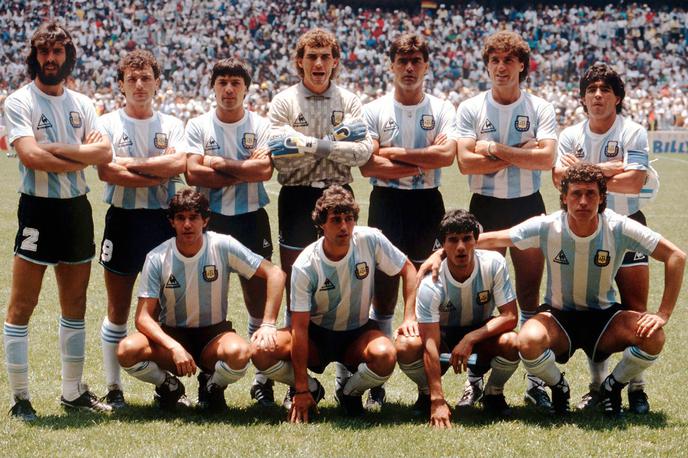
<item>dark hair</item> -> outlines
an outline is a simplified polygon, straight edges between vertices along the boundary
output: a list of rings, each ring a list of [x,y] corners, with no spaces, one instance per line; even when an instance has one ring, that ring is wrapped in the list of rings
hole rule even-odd
[[[130,52],[123,58],[119,61],[117,69],[117,77],[118,81],[124,81],[124,75],[126,70],[129,69],[139,70],[143,69],[147,66],[150,66],[157,81],[160,75],[160,66],[152,53],[146,50],[137,49]]]
[[[483,45],[482,54],[483,61],[487,66],[489,59],[489,54],[496,52],[506,52],[514,56],[523,64],[524,68],[519,74],[519,81],[523,82],[528,75],[530,58],[530,49],[528,45],[521,36],[514,32],[508,31],[500,31],[488,37]]]
[[[616,96],[620,98],[619,102],[616,106],[616,113],[620,114],[622,110],[623,101],[625,97],[625,86],[623,81],[617,72],[611,67],[604,63],[595,63],[587,70],[581,79],[579,84],[580,90],[580,100],[585,112],[588,112],[587,106],[583,103],[587,88],[592,84],[599,81],[610,86]]]
[[[197,211],[204,219],[210,217],[210,211],[208,198],[203,194],[191,188],[184,188],[176,193],[170,201],[168,211],[168,219],[174,219],[175,214],[185,211]]]
[[[405,33],[397,36],[393,41],[389,50],[389,55],[391,62],[394,62],[397,54],[409,54],[417,52],[421,52],[426,63],[429,59],[429,48],[427,42],[423,36],[415,33]]]
[[[244,81],[247,88],[250,86],[252,79],[247,65],[241,60],[234,58],[226,58],[218,61],[213,67],[211,75],[210,86],[212,87],[219,76],[234,76],[241,77]]]
[[[35,79],[40,70],[40,66],[37,59],[37,51],[39,47],[51,46],[57,43],[61,44],[65,47],[66,55],[66,59],[64,64],[64,74],[65,78],[70,75],[73,70],[76,63],[76,48],[67,29],[55,21],[51,21],[42,23],[31,38],[30,45],[30,52],[26,59],[27,69],[28,74],[31,80]]]
[[[560,200],[561,208],[565,211],[569,211],[565,202],[565,197],[571,183],[597,183],[601,199],[598,208],[598,213],[602,213],[606,209],[607,203],[607,192],[606,179],[603,174],[601,168],[597,165],[586,162],[579,162],[569,167],[565,172],[561,181]]]
[[[297,60],[303,58],[305,54],[305,48],[308,46],[315,48],[330,47],[333,59],[339,59],[341,54],[340,47],[335,37],[332,33],[321,28],[314,28],[303,34],[299,39],[297,43],[294,62],[299,76],[302,78],[304,77],[304,70],[298,65]],[[334,67],[330,76],[330,81],[338,75],[339,65]]]
[[[321,196],[316,202],[315,207],[311,215],[312,221],[318,228],[326,222],[328,214],[331,210],[334,214],[351,213],[357,222],[359,214],[359,206],[355,201],[351,192],[339,185],[333,185],[326,189]]]
[[[482,228],[480,224],[473,214],[463,209],[457,209],[446,212],[440,223],[439,230],[439,239],[441,243],[445,242],[447,235],[454,233],[459,234],[472,233],[476,241],[477,240]]]

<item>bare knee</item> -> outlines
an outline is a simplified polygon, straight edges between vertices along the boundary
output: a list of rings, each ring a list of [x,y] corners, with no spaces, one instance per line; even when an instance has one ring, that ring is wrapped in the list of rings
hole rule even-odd
[[[117,351],[117,356],[119,363],[122,367],[130,367],[143,360],[143,348],[140,341],[135,334],[125,338],[118,344]]]
[[[663,329],[659,329],[652,334],[652,336],[643,339],[639,342],[638,347],[645,352],[650,354],[655,355],[659,354],[662,350],[666,339],[666,335]]]
[[[500,355],[510,360],[514,360],[518,358],[519,345],[519,341],[518,336],[516,332],[509,332],[502,334],[499,338]]]
[[[219,348],[219,359],[223,360],[231,367],[235,369],[243,369],[248,363],[252,355],[251,346],[242,339],[234,339],[233,341],[225,343]]]
[[[548,347],[549,340],[547,336],[546,329],[538,323],[531,325],[529,320],[519,333],[517,340],[518,346],[518,350],[523,357],[527,359],[532,359],[542,354]]]
[[[406,364],[412,363],[422,357],[423,350],[421,338],[417,336],[415,337],[408,337],[399,335],[395,341],[395,349],[399,363]]]
[[[397,361],[396,349],[389,339],[383,338],[385,339],[379,338],[369,344],[366,352],[368,356],[368,367],[379,375],[384,376],[391,374]]]

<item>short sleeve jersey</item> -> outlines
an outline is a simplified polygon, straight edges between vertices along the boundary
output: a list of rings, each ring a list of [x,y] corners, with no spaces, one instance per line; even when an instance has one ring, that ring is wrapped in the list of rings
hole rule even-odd
[[[492,317],[496,309],[516,299],[509,277],[508,267],[503,256],[496,252],[484,250],[475,250],[475,266],[469,278],[462,282],[457,281],[450,272],[445,258],[440,267],[438,283],[433,282],[430,276],[424,278],[419,289],[416,301],[416,316],[419,323],[438,323],[443,327],[457,327],[476,326],[480,325]]]
[[[459,137],[495,142],[516,147],[532,140],[557,139],[554,107],[543,99],[523,91],[518,100],[508,105],[502,105],[495,102],[490,91],[486,91],[465,101],[458,107],[457,118]],[[528,196],[538,191],[541,184],[541,171],[523,169],[513,165],[494,173],[469,175],[469,185],[471,192],[504,199]]]
[[[354,230],[348,253],[345,257],[338,261],[332,261],[324,254],[322,237],[304,250],[292,266],[290,307],[293,312],[310,312],[311,322],[324,328],[336,331],[342,331],[360,328],[367,322],[374,291],[374,276],[377,268],[389,276],[399,274],[406,261],[406,256],[399,250],[377,229],[357,225]]]
[[[661,238],[659,234],[625,216],[606,209],[598,218],[598,227],[592,235],[585,237],[578,237],[569,229],[566,212],[560,211],[547,215],[534,217],[510,229],[510,238],[518,249],[538,248],[544,253],[547,269],[547,281],[544,301],[556,309],[566,310],[607,309],[616,302],[616,292],[614,288],[614,278],[622,262],[626,251],[634,251],[649,255],[653,252]]]
[[[120,109],[104,115],[98,119],[98,128],[110,137],[114,157],[135,158],[148,158],[162,155],[168,147],[173,147],[178,152],[184,152],[186,148],[184,141],[182,122],[175,117],[158,112],[154,112],[153,116],[147,119],[138,119],[132,118],[126,114],[124,109]],[[127,209],[163,209],[168,207],[168,203],[183,183],[180,177],[174,177],[156,186],[134,188],[105,183],[104,201],[116,207]]]
[[[34,137],[38,144],[53,143],[82,144],[89,133],[96,128],[96,112],[92,101],[86,96],[66,88],[61,96],[52,96],[44,93],[32,82],[12,93],[5,101],[5,113],[9,142],[11,146],[20,137]],[[28,168],[19,160],[20,181],[19,192],[28,195],[51,198],[72,198],[86,194],[89,190],[83,170],[59,173],[36,170]]]
[[[269,138],[270,124],[266,119],[253,112],[246,110],[242,119],[234,123],[223,123],[213,110],[189,121],[186,127],[186,140],[188,144],[190,153],[222,157],[227,159],[240,160],[248,160],[256,149],[266,146]],[[209,199],[211,211],[228,216],[232,216],[256,211],[270,203],[263,182],[257,182],[253,183],[244,182],[221,188],[210,188],[198,186],[198,191],[206,195]]]
[[[235,272],[247,279],[252,277],[263,259],[254,253],[230,236],[207,231],[203,237],[203,247],[194,257],[186,257],[177,250],[175,238],[171,238],[154,249],[148,254],[142,271],[138,294],[138,298],[157,298],[160,304],[159,322],[172,327],[202,327],[216,324],[226,319],[228,307],[229,274]]]
[[[450,102],[442,100],[426,93],[423,99],[418,105],[404,105],[396,101],[393,94],[388,94],[369,103],[364,106],[364,115],[370,132],[373,139],[378,140],[380,147],[424,148],[433,144],[438,135],[445,134],[450,140],[456,140],[457,136],[455,116],[455,111]],[[372,177],[370,181],[372,185],[402,189],[427,189],[440,187],[441,169],[438,168],[416,176],[388,180]]]

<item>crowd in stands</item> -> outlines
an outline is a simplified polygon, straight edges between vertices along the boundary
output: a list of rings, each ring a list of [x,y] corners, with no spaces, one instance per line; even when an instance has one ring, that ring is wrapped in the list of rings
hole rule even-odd
[[[582,4],[569,6],[548,5],[530,9],[488,9],[478,5],[442,6],[432,12],[387,11],[336,6],[323,1],[209,0],[203,1],[121,0],[67,1],[6,1],[0,15],[0,100],[27,81],[24,61],[30,35],[42,20],[61,17],[72,31],[80,53],[72,86],[92,97],[100,111],[109,112],[124,103],[116,84],[116,64],[123,54],[138,47],[152,50],[163,66],[163,81],[158,97],[159,109],[186,120],[207,110],[214,103],[208,77],[213,64],[219,58],[237,56],[247,61],[255,72],[246,104],[253,110],[266,114],[271,96],[298,80],[291,59],[297,37],[310,27],[321,26],[333,31],[341,42],[342,54],[339,82],[369,101],[392,89],[386,51],[396,33],[413,30],[426,35],[432,48],[431,63],[426,89],[456,105],[488,86],[480,51],[484,37],[500,29],[512,29],[522,34],[532,48],[530,75],[525,87],[554,104],[561,126],[572,124],[585,116],[578,101],[578,79],[584,68],[599,60],[612,64],[626,80],[626,114],[651,129],[688,128],[688,9],[656,9],[642,4],[625,4],[597,9]]]

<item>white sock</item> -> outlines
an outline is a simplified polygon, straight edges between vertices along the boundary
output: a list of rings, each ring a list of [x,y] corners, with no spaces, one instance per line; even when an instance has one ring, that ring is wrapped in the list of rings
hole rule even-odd
[[[28,325],[15,325],[5,322],[3,331],[6,366],[8,374],[8,383],[10,388],[11,404],[13,405],[17,399],[29,399],[28,382]]]
[[[166,378],[167,373],[161,369],[154,361],[142,361],[129,367],[123,367],[124,370],[130,375],[144,382],[154,384],[156,387],[162,385]]]
[[[343,393],[346,395],[356,396],[360,396],[368,389],[382,385],[392,375],[384,376],[380,376],[369,369],[366,363],[360,363],[358,369],[349,379],[343,389]]]
[[[590,388],[598,391],[600,386],[608,374],[608,358],[600,362],[594,362],[591,358],[587,358],[591,379]]]
[[[249,314],[248,323],[248,331],[249,343],[253,334],[259,329],[263,322],[262,318],[256,318],[250,315]],[[254,378],[253,384],[263,384],[267,383],[268,379],[261,371],[256,371]]]
[[[293,387],[295,384],[295,380],[293,367],[290,361],[278,361],[276,364],[261,372],[264,374],[270,379]],[[317,388],[317,381],[309,375],[307,374],[309,391],[314,392]]]
[[[80,386],[83,372],[85,349],[85,323],[83,319],[68,319],[61,316],[59,324],[59,337],[62,366],[62,396],[68,401],[73,401],[81,395]]]
[[[505,384],[513,374],[517,368],[520,361],[518,360],[512,361],[497,355],[491,361],[491,371],[485,387],[485,393],[491,395],[502,394],[504,389]]]
[[[117,357],[117,347],[120,341],[127,336],[127,324],[118,325],[110,322],[107,316],[103,320],[101,327],[101,343],[103,355],[103,361],[107,390],[118,389],[122,389],[120,373],[120,366]]]
[[[549,349],[548,349],[535,359],[531,360],[525,359],[521,354],[520,356],[526,369],[529,374],[539,378],[548,386],[554,386],[561,380],[561,371],[557,368],[554,353]]]
[[[426,394],[430,393],[427,379],[424,368],[424,362],[422,358],[413,362],[406,364],[399,362],[399,366],[403,373],[411,379],[418,387],[419,392]]]
[[[612,375],[616,381],[623,384],[627,384],[631,379],[641,373],[655,362],[659,355],[651,355],[643,351],[636,346],[630,346],[624,350],[622,358],[612,372]]]
[[[353,374],[347,369],[345,365],[339,362],[335,362],[335,384],[337,390],[344,387],[349,379]]]
[[[522,329],[524,325],[527,320],[533,317],[537,314],[537,311],[530,311],[522,310],[521,308],[519,315],[519,327]]]
[[[392,328],[394,315],[392,314],[386,315],[378,314],[374,308],[373,308],[370,314],[370,318],[378,323],[379,328],[387,338],[393,339],[393,332]]]
[[[214,384],[223,388],[232,383],[234,383],[244,376],[249,366],[248,362],[245,367],[237,370],[232,368],[223,361],[220,360],[216,362],[214,371],[207,384]]]
[[[631,379],[628,388],[629,392],[637,391],[641,391],[644,390],[645,382],[644,375],[644,371],[637,375],[632,378]]]

